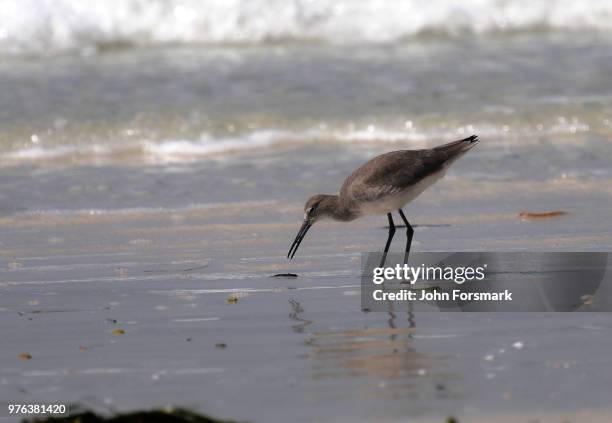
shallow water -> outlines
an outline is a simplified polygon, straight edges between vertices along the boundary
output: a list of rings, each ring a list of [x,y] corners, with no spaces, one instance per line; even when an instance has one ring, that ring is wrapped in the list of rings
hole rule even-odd
[[[609,155],[611,89],[607,77],[612,71],[612,41],[607,35],[515,35],[486,39],[430,40],[392,45],[347,47],[287,45],[262,48],[214,48],[200,49],[130,50],[88,57],[63,57],[46,60],[43,68],[37,60],[13,58],[0,64],[0,121],[4,129],[0,138],[1,161],[5,165],[49,161],[63,164],[88,163],[188,162],[210,156],[302,144],[338,144],[350,149],[368,146],[383,148],[428,146],[477,132],[488,144],[503,147],[552,143],[567,150],[596,144],[593,156]]]
[[[2,214],[51,210],[114,210],[148,208],[171,208],[230,202],[279,200],[301,202],[312,192],[334,192],[351,170],[374,155],[393,149],[427,147],[478,132],[482,144],[450,171],[449,177],[476,191],[483,188],[476,183],[547,182],[563,186],[586,184],[605,191],[611,177],[610,111],[612,99],[607,77],[612,71],[611,40],[604,36],[520,35],[490,39],[435,40],[378,47],[368,46],[350,48],[290,45],[269,48],[130,50],[89,57],[61,57],[43,62],[15,57],[0,64],[0,113],[0,173]]]

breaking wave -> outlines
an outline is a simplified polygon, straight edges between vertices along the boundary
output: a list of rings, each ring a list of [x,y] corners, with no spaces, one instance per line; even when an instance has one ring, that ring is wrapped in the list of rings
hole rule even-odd
[[[48,55],[69,51],[90,51],[111,46],[153,46],[173,44],[261,44],[271,42],[312,41],[336,44],[394,42],[422,34],[435,34],[448,36],[529,31],[612,31],[612,2],[605,0],[572,1],[568,0],[486,0],[457,2],[452,0],[407,0],[403,1],[381,0],[248,0],[87,0],[0,0],[0,54]]]
[[[446,141],[452,141],[475,133],[496,142],[503,142],[510,139],[513,144],[520,142],[527,143],[541,135],[568,135],[573,136],[577,133],[587,133],[592,129],[589,125],[576,119],[570,120],[562,118],[558,122],[537,125],[517,126],[483,124],[441,128],[417,128],[408,120],[404,126],[386,127],[372,124],[361,127],[336,128],[316,126],[299,130],[275,129],[261,129],[231,136],[216,136],[206,133],[195,139],[134,140],[130,143],[110,141],[104,144],[43,146],[45,145],[25,146],[0,153],[0,166],[22,163],[48,162],[81,163],[106,163],[119,162],[138,163],[188,163],[206,158],[248,153],[263,150],[310,144],[342,143],[365,146],[382,143],[398,144],[405,148],[429,148]]]

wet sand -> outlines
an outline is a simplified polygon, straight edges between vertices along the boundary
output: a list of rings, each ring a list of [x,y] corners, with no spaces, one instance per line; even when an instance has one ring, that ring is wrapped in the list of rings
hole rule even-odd
[[[606,313],[361,313],[360,308],[360,252],[380,250],[385,238],[384,219],[370,218],[347,224],[323,223],[314,227],[293,262],[284,258],[302,215],[300,201],[270,197],[266,199],[180,207],[96,211],[78,210],[14,213],[1,217],[0,324],[3,345],[0,360],[0,397],[7,401],[79,403],[100,411],[123,411],[171,405],[188,407],[213,416],[256,422],[442,421],[452,414],[462,422],[499,421],[604,422],[610,397],[612,320]],[[601,229],[611,201],[610,186],[596,181],[484,181],[476,186],[452,173],[406,210],[416,228],[415,251],[526,250],[606,251],[612,249],[612,234]],[[521,221],[519,212],[543,208],[567,210],[568,215],[540,221]],[[257,169],[245,169],[242,177],[254,179]],[[276,278],[271,275],[291,272],[299,278]],[[31,360],[19,360],[20,353],[30,353]]]

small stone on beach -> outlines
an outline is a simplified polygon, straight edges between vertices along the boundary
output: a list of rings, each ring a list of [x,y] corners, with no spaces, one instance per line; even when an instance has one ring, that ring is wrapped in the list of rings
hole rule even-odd
[[[32,359],[32,356],[28,353],[22,353],[19,355],[19,359],[23,361],[27,361]]]

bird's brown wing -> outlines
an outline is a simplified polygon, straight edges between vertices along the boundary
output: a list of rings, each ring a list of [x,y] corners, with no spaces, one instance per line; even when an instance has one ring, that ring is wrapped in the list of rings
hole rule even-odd
[[[418,150],[403,150],[386,153],[372,159],[353,172],[344,182],[340,191],[340,197],[349,201],[373,201],[398,192],[417,183],[424,178],[440,171],[475,145],[479,141],[475,135],[465,139],[456,141],[430,149]]]
[[[444,161],[431,156],[431,150],[417,150],[415,151],[396,151],[377,156],[360,167],[345,180],[340,192],[341,197],[357,201],[375,201],[397,192],[404,188],[414,184],[429,174],[439,170]]]

